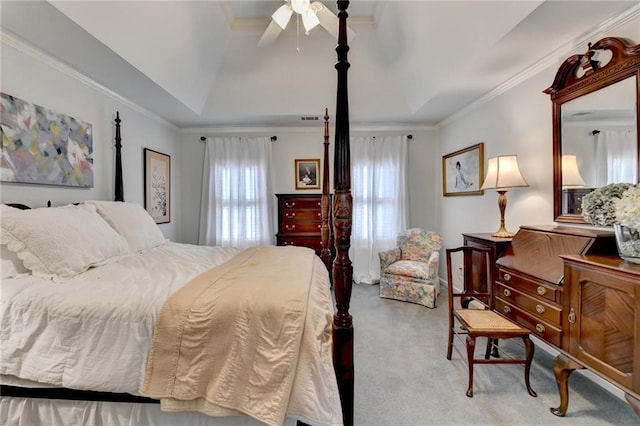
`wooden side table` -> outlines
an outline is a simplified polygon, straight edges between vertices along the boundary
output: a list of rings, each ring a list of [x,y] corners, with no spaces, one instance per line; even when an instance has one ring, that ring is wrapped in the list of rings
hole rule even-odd
[[[497,269],[495,264],[496,260],[500,257],[511,243],[512,238],[497,238],[492,236],[492,233],[469,233],[463,234],[463,241],[464,245],[491,249],[490,263],[493,268],[493,278],[497,279]],[[487,292],[492,291],[492,287],[491,283],[486,283],[486,279],[487,273],[484,261],[484,256],[480,256],[474,259],[473,271],[474,277],[474,282],[478,284],[476,289],[474,285],[474,290],[480,292]]]

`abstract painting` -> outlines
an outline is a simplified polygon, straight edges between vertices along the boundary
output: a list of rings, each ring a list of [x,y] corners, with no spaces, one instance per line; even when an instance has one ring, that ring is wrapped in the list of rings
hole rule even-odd
[[[92,125],[65,115],[25,101],[5,93],[0,93],[0,128],[2,139],[0,166],[0,181],[11,182],[57,185],[89,188],[94,187]]]

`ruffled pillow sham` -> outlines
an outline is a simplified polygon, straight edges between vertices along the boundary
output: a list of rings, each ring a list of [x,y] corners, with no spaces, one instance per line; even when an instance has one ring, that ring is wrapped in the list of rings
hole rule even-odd
[[[84,202],[87,204],[96,206],[98,212],[113,228],[117,232],[124,237],[128,244],[130,251],[136,253],[166,244],[166,239],[153,219],[145,209],[138,203],[94,200]]]
[[[69,206],[23,210],[3,208],[1,225],[2,231],[0,244],[6,244],[8,249],[21,259],[25,268],[30,269],[33,275],[59,282],[72,278],[92,267],[101,265],[117,257],[128,254],[127,241],[113,229],[97,212],[94,205],[71,205]]]
[[[25,268],[22,262],[18,257],[16,253],[11,252],[5,244],[0,245],[0,278],[3,279],[10,278],[14,278],[25,274],[29,274],[31,272],[26,268]]]

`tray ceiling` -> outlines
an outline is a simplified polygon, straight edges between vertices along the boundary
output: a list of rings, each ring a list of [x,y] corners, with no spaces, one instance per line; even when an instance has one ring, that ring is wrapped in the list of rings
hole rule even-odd
[[[302,125],[301,117],[322,115],[324,108],[334,109],[336,78],[336,40],[319,26],[306,35],[292,21],[272,46],[257,48],[257,43],[281,1],[222,0],[218,1],[2,1],[2,31],[30,44],[85,75],[110,90],[180,127],[231,125]],[[638,5],[637,1],[362,1],[352,1],[349,7],[349,25],[357,34],[350,44],[349,60],[350,116],[353,123],[369,124],[373,123],[434,125],[451,116],[565,45],[579,39],[606,20]],[[335,2],[325,1],[325,5],[336,12]]]

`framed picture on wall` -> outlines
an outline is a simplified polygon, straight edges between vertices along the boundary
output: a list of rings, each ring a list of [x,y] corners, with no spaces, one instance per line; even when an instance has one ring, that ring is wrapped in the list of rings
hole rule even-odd
[[[170,185],[171,181],[170,168],[170,156],[145,148],[144,151],[144,186],[145,208],[158,224],[170,222]]]
[[[442,161],[443,185],[443,196],[468,195],[481,195],[485,192],[480,189],[484,175],[484,143],[477,144],[443,156]]]
[[[320,159],[295,159],[295,189],[320,189]]]

